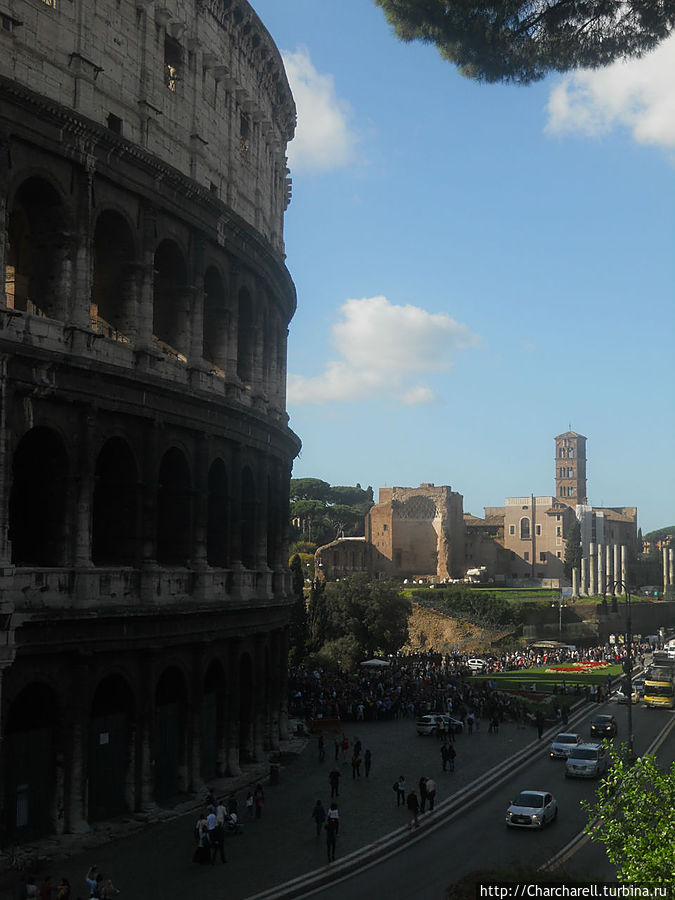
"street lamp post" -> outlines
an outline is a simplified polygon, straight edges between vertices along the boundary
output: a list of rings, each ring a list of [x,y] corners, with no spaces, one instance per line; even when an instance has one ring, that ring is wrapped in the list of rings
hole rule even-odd
[[[568,605],[561,599],[560,599],[551,603],[551,607],[554,608],[558,605],[559,615],[559,636],[563,635],[562,634],[562,609]]]
[[[625,636],[626,658],[623,665],[625,676],[624,686],[627,690],[627,713],[629,758],[633,759],[634,740],[632,718],[632,670],[633,666],[632,653],[631,597],[628,586],[621,580],[606,583],[603,593],[603,604],[607,590],[611,590],[612,606],[612,611],[618,611],[616,591],[623,592],[626,600],[626,627]]]

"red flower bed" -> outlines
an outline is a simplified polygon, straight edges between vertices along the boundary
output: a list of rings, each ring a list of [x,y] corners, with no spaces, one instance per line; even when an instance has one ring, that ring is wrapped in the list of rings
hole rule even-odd
[[[560,665],[549,667],[545,670],[548,673],[586,673],[609,667],[612,664],[602,661],[589,661],[587,662],[582,662],[569,665]]]

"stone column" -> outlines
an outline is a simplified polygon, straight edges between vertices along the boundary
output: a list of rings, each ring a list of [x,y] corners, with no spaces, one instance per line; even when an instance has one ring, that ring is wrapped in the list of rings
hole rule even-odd
[[[596,575],[597,571],[596,566],[597,562],[596,547],[595,543],[591,541],[589,549],[589,592],[591,596],[597,595],[597,580]]]
[[[620,550],[618,544],[613,544],[613,577],[614,581],[620,581]]]
[[[668,552],[666,547],[663,547],[662,552],[663,583],[663,592],[665,595],[668,585],[668,574],[669,576],[668,567]]]
[[[598,544],[597,549],[597,565],[598,587],[598,593],[603,593],[606,591],[607,583],[604,564],[605,560],[604,547],[602,544]]]
[[[81,663],[73,668],[70,702],[68,706],[69,720],[67,727],[66,745],[64,749],[63,820],[64,828],[67,833],[81,834],[89,831],[87,786],[88,780],[88,733],[86,725],[89,716],[85,713],[86,693],[89,673],[86,665]]]
[[[229,698],[228,707],[228,719],[226,724],[227,736],[227,772],[230,777],[241,775],[239,747],[240,711],[240,692],[239,663],[240,643],[239,639],[233,639],[228,642],[228,668],[229,672],[228,683]]]
[[[671,587],[675,582],[675,568],[674,551],[672,548],[668,550],[669,564],[669,570],[668,583]]]
[[[186,718],[187,725],[186,744],[186,784],[187,790],[193,793],[202,792],[205,786],[201,774],[201,712],[202,690],[201,665],[201,649],[198,645],[193,648],[192,659],[193,676]]]
[[[140,277],[139,282],[136,329],[136,350],[146,352],[152,348],[154,309],[154,263],[156,223],[156,210],[146,203],[142,208],[141,228],[142,232],[142,252],[138,270]]]
[[[283,675],[281,667],[281,632],[277,629],[270,636],[271,647],[270,652],[270,673],[269,716],[269,729],[270,749],[275,750],[279,748],[281,693],[281,687]]]
[[[254,699],[253,738],[253,749],[254,757],[257,762],[263,762],[266,744],[266,733],[265,725],[266,721],[265,708],[265,636],[257,633],[254,640],[254,669],[253,673],[254,681],[253,689]]]
[[[627,549],[626,545],[621,545],[621,583],[622,581],[621,593],[624,594],[627,577]]]
[[[578,571],[576,567],[574,567],[571,572],[572,576],[572,597],[579,597],[578,575]]]
[[[76,233],[72,242],[71,263],[73,270],[71,277],[72,285],[69,300],[68,323],[91,331],[91,303],[93,267],[92,262],[93,230],[92,201],[96,159],[93,155],[87,154],[84,158],[84,167],[76,171]]]
[[[581,583],[580,592],[582,596],[588,596],[588,583],[587,562],[587,558],[583,555],[581,559],[580,575],[580,579]]]
[[[136,737],[135,770],[135,791],[137,799],[136,809],[148,811],[157,807],[154,798],[154,721],[155,709],[153,692],[154,688],[154,665],[153,654],[145,651],[140,661],[140,680],[141,688],[139,702],[139,718]]]
[[[288,661],[289,639],[289,629],[286,625],[281,633],[280,642],[280,671],[281,675],[279,689],[280,697],[279,720],[279,735],[282,740],[286,740],[289,736],[288,713]]]
[[[4,223],[8,221],[8,214],[6,202],[9,187],[10,171],[9,134],[3,129],[0,133],[0,220]],[[8,256],[8,235],[7,228],[0,228],[0,271],[4,274],[0,281],[0,306],[7,306],[5,273],[7,272]]]
[[[8,378],[8,356],[3,353],[0,357],[0,568],[9,567],[11,563],[11,552],[9,540],[9,499],[12,461],[9,452],[9,444],[7,430],[7,411],[13,395],[13,387]]]
[[[606,546],[606,555],[605,576],[607,584],[611,584],[617,580],[615,573],[612,567],[612,545],[608,544]]]

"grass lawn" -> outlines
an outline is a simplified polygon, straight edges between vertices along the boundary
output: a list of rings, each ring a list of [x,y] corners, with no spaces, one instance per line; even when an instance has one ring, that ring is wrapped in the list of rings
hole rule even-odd
[[[621,674],[621,665],[605,665],[584,670],[582,667],[572,672],[572,666],[561,666],[564,671],[548,671],[556,665],[540,667],[516,670],[506,672],[481,674],[472,676],[472,680],[487,680],[495,682],[499,690],[508,691],[515,691],[531,689],[532,683],[536,684],[538,690],[546,692],[552,691],[554,685],[560,685],[564,681],[568,689],[576,684],[585,685],[599,685],[607,683],[607,676],[615,677]]]

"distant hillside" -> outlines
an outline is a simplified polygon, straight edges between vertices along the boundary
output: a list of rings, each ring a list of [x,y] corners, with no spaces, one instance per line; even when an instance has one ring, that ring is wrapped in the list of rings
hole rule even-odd
[[[643,540],[651,542],[657,541],[669,535],[675,535],[675,525],[671,525],[653,531],[643,535]]]

